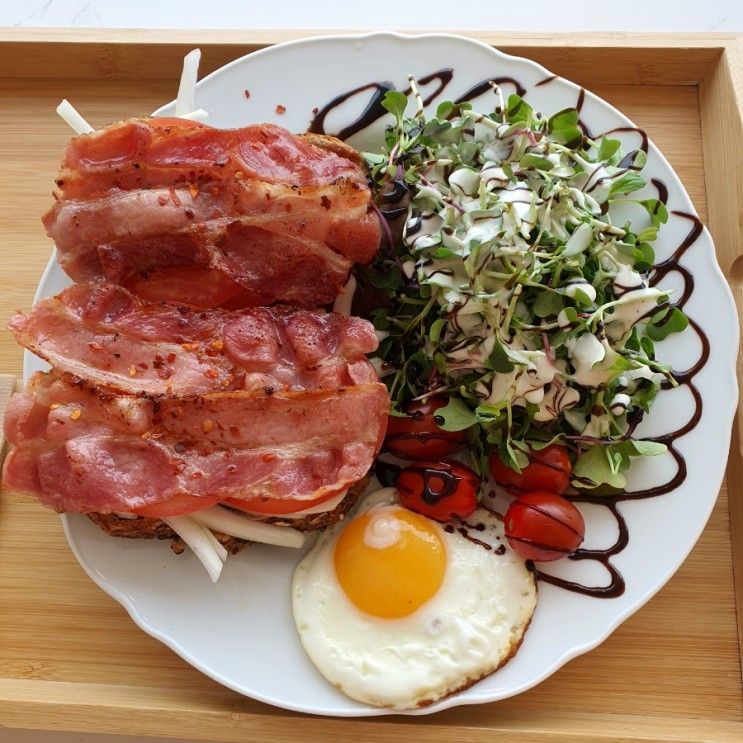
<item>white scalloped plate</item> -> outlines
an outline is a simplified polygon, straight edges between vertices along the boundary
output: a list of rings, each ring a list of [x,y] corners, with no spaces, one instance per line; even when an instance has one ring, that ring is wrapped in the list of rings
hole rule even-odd
[[[63,518],[69,542],[80,563],[94,581],[125,607],[137,624],[210,677],[247,696],[288,709],[337,716],[381,715],[387,712],[354,702],[329,685],[307,660],[296,634],[290,611],[290,581],[298,553],[259,545],[229,559],[219,583],[213,585],[192,554],[176,557],[165,543],[108,538],[82,515]],[[666,496],[619,504],[629,526],[630,544],[612,560],[626,578],[626,591],[617,599],[594,599],[541,583],[537,610],[520,652],[503,669],[463,692],[417,712],[423,715],[456,705],[495,701],[522,692],[549,676],[570,659],[595,647],[664,585],[691,550],[709,516],[722,481],[737,396],[735,365],[738,343],[737,319],[731,295],[717,264],[710,234],[703,229],[681,260],[694,277],[694,288],[685,309],[712,341],[709,360],[692,379],[704,402],[699,424],[675,443],[689,465],[684,483]],[[453,68],[453,78],[435,102],[461,95],[475,84],[493,77],[512,77],[525,87],[527,100],[546,115],[576,103],[581,89],[551,74],[531,61],[504,55],[481,43],[464,38],[437,34],[421,36],[378,33],[360,36],[336,36],[302,40],[272,47],[237,60],[199,82],[196,105],[208,109],[212,125],[231,127],[268,120],[300,132],[308,127],[314,107],[322,106],[341,93],[375,81],[390,81],[397,89],[406,89],[408,73],[419,79],[443,68]],[[639,434],[652,435],[679,428],[694,414],[695,402],[688,385],[662,394]],[[669,209],[693,214],[692,203],[669,164],[651,142],[646,172],[667,184]],[[586,92],[580,116],[593,133],[632,125],[620,112]],[[660,355],[681,370],[693,366],[702,351],[698,336],[690,329],[663,344]],[[602,548],[615,542],[618,526],[606,508],[586,505],[587,546]],[[675,464],[669,456],[651,459],[630,474],[634,488],[658,483],[673,475]],[[690,230],[690,220],[674,215],[661,231],[656,248],[660,261],[670,255]],[[563,561],[555,570],[561,575],[599,585],[608,578],[600,564]],[[369,93],[356,96],[329,114],[326,125],[331,134],[359,117]],[[69,283],[53,258],[40,283],[37,298],[56,293]],[[379,146],[383,119],[350,140],[359,147]],[[25,360],[26,377],[43,364],[28,353]],[[661,285],[682,287],[677,273],[668,275]],[[492,99],[479,98],[480,105],[493,107]],[[172,113],[172,103],[157,113]],[[514,88],[504,82],[506,94]]]

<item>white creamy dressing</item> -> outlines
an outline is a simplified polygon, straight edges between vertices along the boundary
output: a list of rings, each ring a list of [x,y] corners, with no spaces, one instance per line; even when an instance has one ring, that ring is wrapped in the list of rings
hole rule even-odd
[[[646,284],[641,275],[626,264],[622,264],[619,269],[614,279],[612,289],[615,298],[619,298],[631,291],[640,288],[644,288]]]
[[[404,274],[432,287],[433,296],[449,315],[441,337],[449,346],[446,356],[453,377],[476,370],[484,373],[474,389],[484,402],[495,405],[537,406],[535,420],[546,423],[580,402],[580,391],[567,383],[590,389],[601,388],[618,374],[613,368],[620,356],[611,345],[623,341],[636,323],[652,314],[659,299],[668,293],[647,286],[646,279],[627,265],[615,242],[625,236],[625,231],[603,220],[602,205],[608,200],[613,177],[603,163],[592,163],[573,151],[517,127],[469,113],[465,122],[466,140],[482,144],[478,157],[483,164],[453,166],[452,160],[430,161],[423,171],[404,231],[404,241],[413,254],[439,246],[452,252],[454,257],[433,257],[430,252],[403,264]],[[551,233],[566,242],[559,254],[569,268],[556,290],[587,307],[586,312],[596,313],[597,290],[592,283],[572,273],[572,266],[579,270],[588,251],[595,251],[605,272],[613,277],[611,302],[602,310],[604,331],[585,331],[564,341],[569,359],[555,362],[553,354],[542,351],[540,338],[525,341],[526,334],[509,329],[509,319],[519,317],[525,325],[542,323],[548,331],[556,326],[533,316],[518,296],[522,289],[521,279],[512,286],[507,280],[515,262],[526,276],[548,258],[532,246],[534,228]],[[664,376],[644,367],[623,372],[609,409],[618,416],[626,412],[637,379],[645,378],[657,381]],[[511,372],[488,374],[488,363],[498,338],[515,366]],[[543,191],[544,179],[536,169],[519,165],[526,150],[550,161],[550,192]],[[590,436],[607,436],[610,417],[608,413],[590,418],[583,433]],[[568,333],[576,324],[564,309],[557,314],[557,326]],[[524,343],[540,346],[524,348]]]
[[[471,169],[467,168],[459,168],[452,173],[449,178],[449,184],[452,194],[457,195],[476,196],[480,186],[480,177],[478,173]]]
[[[606,334],[611,340],[618,341],[628,334],[637,322],[653,312],[658,305],[658,300],[669,293],[655,288],[647,287],[628,291],[615,301],[609,311],[605,314]]]
[[[583,253],[590,245],[594,237],[592,227],[586,223],[581,223],[575,230],[567,241],[561,255],[564,257],[572,257]]]
[[[626,411],[630,404],[631,400],[630,396],[624,393],[618,393],[613,396],[609,408],[613,415],[621,415]]]
[[[579,291],[586,295],[591,302],[595,302],[597,294],[593,285],[584,280],[577,280],[570,283],[565,289],[565,294],[569,297],[575,299]]]

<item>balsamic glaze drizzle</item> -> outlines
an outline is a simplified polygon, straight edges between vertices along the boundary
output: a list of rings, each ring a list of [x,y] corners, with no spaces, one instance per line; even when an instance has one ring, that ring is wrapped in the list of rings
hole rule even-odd
[[[598,598],[613,598],[622,595],[625,589],[625,580],[610,559],[624,550],[630,541],[627,522],[619,508],[621,502],[660,496],[670,493],[685,481],[687,474],[686,458],[675,448],[676,440],[693,430],[701,418],[703,407],[701,395],[693,382],[694,378],[706,365],[710,354],[709,339],[697,322],[689,317],[689,326],[700,338],[701,352],[699,360],[685,371],[674,374],[677,384],[689,387],[694,403],[694,412],[687,422],[674,431],[649,439],[666,445],[676,464],[676,473],[667,483],[643,489],[605,495],[581,492],[566,495],[572,502],[600,505],[608,509],[617,522],[618,534],[615,544],[603,549],[580,548],[567,558],[574,561],[592,560],[604,565],[610,581],[604,586],[589,586],[552,575],[528,563],[537,579],[564,589]],[[380,105],[384,94],[393,87],[390,82],[372,82],[338,96],[316,112],[308,131],[325,134],[324,121],[331,111],[355,95],[371,90],[372,96],[360,117],[335,135],[344,140],[373,123],[387,113]],[[694,278],[690,270],[680,262],[687,250],[696,243],[703,230],[703,225],[697,216],[686,212],[674,210],[670,214],[690,221],[690,230],[672,255],[654,267],[649,284],[655,287],[668,273],[677,272],[683,280],[684,288],[674,307],[683,308],[694,290]],[[617,133],[636,133],[640,139],[639,148],[628,153],[618,165],[627,169],[640,170],[634,163],[638,151],[648,153],[649,143],[647,133],[636,127],[618,127],[594,136],[580,119],[579,124],[586,137],[594,140]],[[523,96],[527,90],[512,77],[495,77],[478,83],[454,101],[458,103],[478,97],[492,88],[492,83],[513,85],[517,94]],[[424,104],[428,105],[440,95],[454,77],[452,69],[442,69],[418,80],[422,86],[438,78],[439,84],[434,92],[425,97]],[[383,486],[393,486],[401,467],[378,459],[375,466],[376,476]],[[669,190],[661,180],[654,178],[650,181],[658,193],[658,200],[666,205]],[[575,108],[580,112],[585,100],[585,91],[580,88]],[[458,530],[469,540],[485,544],[471,535],[463,523]],[[535,88],[551,83],[557,76],[550,76],[536,83]],[[436,492],[426,493],[435,501],[443,496],[438,486]],[[448,523],[444,529],[453,533],[454,527]],[[397,194],[388,197],[391,204]],[[421,473],[425,482],[428,473]],[[410,87],[404,93],[411,94]]]

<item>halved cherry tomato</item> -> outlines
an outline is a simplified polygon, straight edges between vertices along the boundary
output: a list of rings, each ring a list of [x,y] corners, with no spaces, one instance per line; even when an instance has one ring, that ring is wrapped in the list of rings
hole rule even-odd
[[[508,492],[514,495],[525,492],[536,491],[545,491],[561,494],[569,487],[572,470],[572,465],[566,448],[557,444],[552,444],[541,450],[532,450],[529,454],[529,463],[520,473],[503,463],[496,450],[491,456],[490,463],[490,470],[494,480]]]
[[[219,496],[196,496],[183,493],[179,493],[164,501],[143,506],[135,509],[131,509],[133,513],[138,515],[159,518],[182,515],[206,509],[218,503],[221,499]]]
[[[477,506],[477,494],[481,480],[474,471],[458,462],[450,460],[440,461],[420,461],[403,468],[397,477],[396,484],[402,503],[409,509],[434,520],[443,522],[450,521],[453,517],[466,518],[472,514]]]
[[[504,519],[505,533],[512,548],[525,558],[537,561],[550,561],[562,558],[574,552],[583,541],[585,530],[584,520],[577,508],[569,501],[557,494],[543,491],[537,491],[521,495],[512,502],[507,511]]]
[[[385,445],[386,450],[399,457],[406,459],[436,458],[450,455],[466,441],[466,431],[451,432],[442,430],[436,423],[436,410],[447,405],[448,401],[444,396],[433,396],[422,402],[414,402],[406,408],[407,417],[389,416]]]
[[[249,499],[227,498],[221,500],[225,504],[240,510],[268,515],[277,515],[290,514],[317,506],[338,495],[338,493],[332,493],[313,500],[270,498],[253,498]]]

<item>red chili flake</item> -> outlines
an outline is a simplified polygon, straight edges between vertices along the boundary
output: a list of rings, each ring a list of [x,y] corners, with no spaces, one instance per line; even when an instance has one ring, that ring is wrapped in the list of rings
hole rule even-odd
[[[235,172],[234,177],[237,180],[241,180],[245,178],[245,175],[243,171],[239,170]]]
[[[234,437],[238,436],[240,432],[239,428],[235,426],[230,426],[229,431],[230,435]]]
[[[329,197],[325,195],[324,194],[321,198],[321,203],[322,207],[326,209],[330,209],[332,203]]]
[[[219,375],[217,370],[213,369],[208,369],[206,372],[206,376],[212,379],[216,379]]]
[[[158,197],[158,201],[159,205],[164,206],[167,204],[168,200],[167,196],[161,195],[159,196]]]
[[[176,193],[174,188],[170,186],[169,190],[170,196],[173,203],[176,207],[181,206],[181,202]]]
[[[99,343],[95,342],[90,342],[89,344],[88,342],[88,347],[92,350],[100,350],[103,348],[102,347]]]
[[[170,363],[172,363],[176,358],[176,354],[171,352],[170,355],[169,353],[166,360]]]
[[[194,199],[198,196],[199,192],[199,191],[198,187],[194,184],[189,182],[188,186],[188,190],[193,200]]]
[[[143,371],[148,369],[148,364],[145,362],[139,362],[137,365],[137,367]]]
[[[81,417],[82,411],[80,408],[76,408],[71,412],[69,416],[71,420],[77,420]]]
[[[244,97],[247,99],[249,99],[251,94],[250,95],[250,91],[248,89],[244,89]]]
[[[224,346],[224,343],[222,339],[217,339],[212,342],[212,347],[217,350],[222,350]]]
[[[277,458],[275,454],[267,453],[265,453],[262,457],[263,461],[266,462],[270,462],[276,459]]]
[[[51,410],[55,410],[59,408],[60,407],[60,403],[53,403],[49,406]]]
[[[130,374],[128,375],[132,377],[136,376],[137,372],[136,366],[131,365],[128,372]]]
[[[209,419],[205,419],[204,421],[203,419],[201,426],[202,430],[204,433],[208,433],[213,429],[214,425],[213,421]]]
[[[193,351],[197,349],[199,345],[198,342],[193,342],[189,343],[182,343],[181,346],[184,351]],[[171,353],[168,358],[169,362],[171,354],[175,358],[174,354]]]
[[[275,109],[276,113],[279,114],[283,114],[286,112],[286,108],[283,104],[278,104]]]

